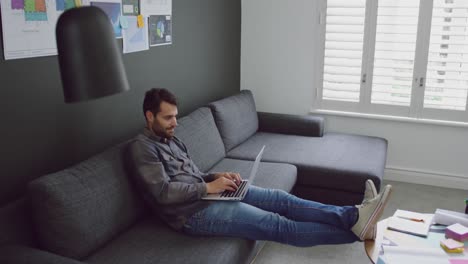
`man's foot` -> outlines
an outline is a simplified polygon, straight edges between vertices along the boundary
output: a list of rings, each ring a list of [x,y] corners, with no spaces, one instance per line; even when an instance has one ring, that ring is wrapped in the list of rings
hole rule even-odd
[[[372,180],[368,179],[365,183],[365,189],[363,203],[368,200],[370,200],[374,198],[378,195],[376,188]]]
[[[362,240],[368,239],[373,236],[374,231],[371,230],[376,228],[376,224],[380,217],[382,213],[389,198],[391,191],[391,185],[386,185],[380,194],[374,198],[369,200],[365,200],[361,205],[355,206],[359,209],[359,214],[358,219],[356,223],[351,229],[352,232]]]
[[[365,183],[365,189],[363,203],[376,197],[377,197],[378,193],[376,188],[372,180],[368,179]],[[377,227],[375,226],[369,230],[366,234],[364,238],[366,240],[375,240],[377,231]]]
[[[376,239],[377,231],[377,227],[375,224],[374,227],[371,228],[365,235],[363,240],[374,240]]]

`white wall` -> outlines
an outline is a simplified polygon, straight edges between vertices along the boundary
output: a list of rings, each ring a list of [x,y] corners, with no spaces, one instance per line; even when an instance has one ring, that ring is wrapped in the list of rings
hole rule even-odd
[[[314,79],[314,71],[312,64],[316,59],[314,53],[314,32],[318,26],[314,21],[315,17],[310,15],[316,8],[318,1],[310,0],[248,0],[242,2],[242,31],[241,54],[241,89],[251,89],[255,94],[258,109],[266,109],[277,112],[290,113],[305,113],[309,111],[312,94],[311,85]]]
[[[317,76],[317,62],[322,56],[323,47],[318,36],[323,33],[323,26],[319,25],[319,5],[325,5],[324,0],[243,0],[242,5],[241,84],[241,89],[250,89],[254,93],[258,110],[282,113],[307,114],[311,109],[314,98]],[[468,128],[373,119],[327,115],[325,127],[327,131],[334,131],[378,136],[386,138],[389,142],[386,175],[386,179],[397,180],[464,189],[468,189]]]

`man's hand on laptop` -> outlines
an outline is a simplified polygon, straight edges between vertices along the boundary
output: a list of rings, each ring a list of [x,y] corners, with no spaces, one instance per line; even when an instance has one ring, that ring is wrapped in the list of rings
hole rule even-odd
[[[206,184],[207,192],[208,194],[215,193],[220,193],[226,190],[231,191],[236,191],[238,187],[238,183],[234,182],[237,181],[240,183],[240,175],[236,173],[217,173],[216,176],[216,180],[213,181]]]
[[[216,173],[215,175],[215,179],[217,179],[221,177],[224,177],[231,180],[237,184],[238,186],[241,183],[242,179],[239,173],[227,172],[222,172],[220,173]]]

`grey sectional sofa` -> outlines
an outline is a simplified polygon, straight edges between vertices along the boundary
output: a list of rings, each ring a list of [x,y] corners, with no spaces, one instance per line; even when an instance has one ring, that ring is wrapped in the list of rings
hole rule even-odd
[[[172,230],[152,215],[133,186],[132,169],[127,162],[127,141],[104,152],[65,170],[38,178],[30,183],[26,208],[30,208],[37,245],[4,245],[0,249],[0,263],[139,263],[249,263],[258,252],[264,242],[226,237],[192,237]],[[202,171],[235,171],[244,175],[248,173],[261,146],[267,146],[254,184],[262,187],[283,189],[303,197],[336,204],[356,204],[362,200],[365,179],[371,179],[380,186],[386,159],[387,143],[384,139],[364,136],[332,133],[324,133],[323,119],[319,117],[284,115],[268,113],[257,113],[251,91],[243,91],[238,94],[200,108],[180,119],[176,134],[186,143],[192,157]]]

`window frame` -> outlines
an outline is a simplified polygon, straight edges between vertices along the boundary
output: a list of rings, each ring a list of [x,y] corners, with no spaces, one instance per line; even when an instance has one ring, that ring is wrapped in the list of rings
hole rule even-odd
[[[420,0],[418,25],[417,27],[416,46],[413,69],[413,80],[412,84],[410,106],[387,105],[371,103],[371,99],[374,64],[377,22],[378,1],[372,0],[366,0],[366,4],[364,34],[361,71],[361,80],[359,102],[352,102],[335,100],[323,99],[323,86],[325,59],[325,47],[326,21],[327,5],[326,0],[319,13],[321,22],[323,29],[319,34],[320,40],[319,44],[323,47],[321,58],[318,62],[317,83],[317,87],[315,95],[314,109],[360,113],[393,116],[398,116],[417,119],[429,119],[462,122],[468,122],[468,95],[465,110],[453,110],[429,108],[424,108],[424,97],[426,86],[426,73],[428,65],[428,60],[432,22],[433,1]]]

